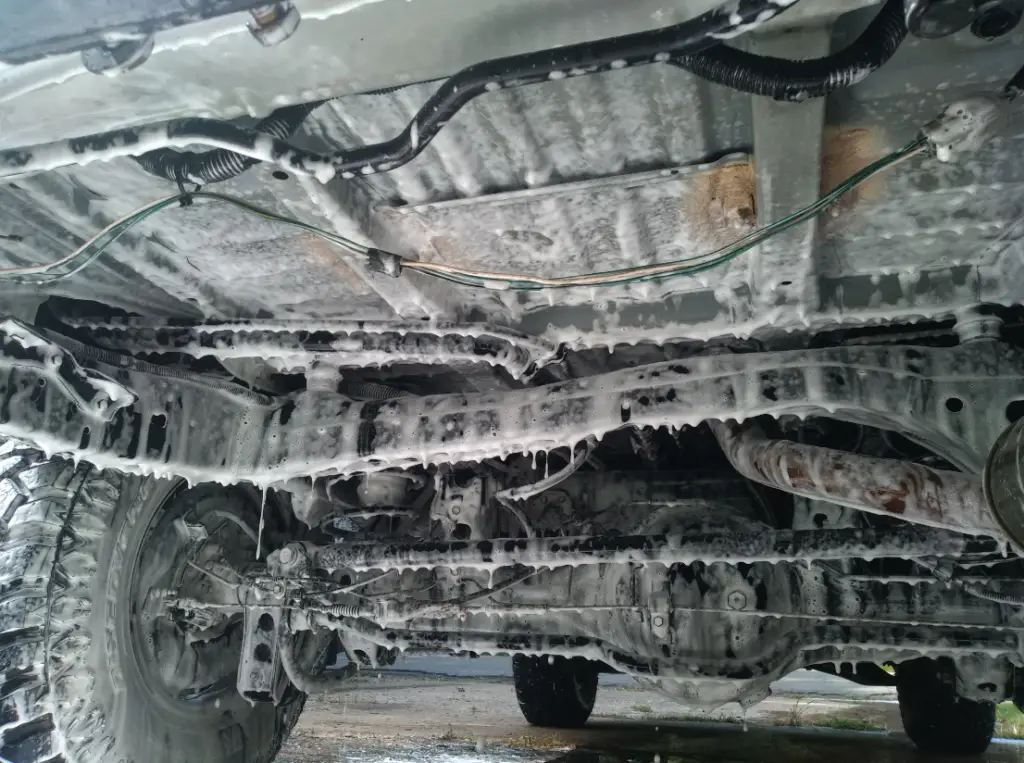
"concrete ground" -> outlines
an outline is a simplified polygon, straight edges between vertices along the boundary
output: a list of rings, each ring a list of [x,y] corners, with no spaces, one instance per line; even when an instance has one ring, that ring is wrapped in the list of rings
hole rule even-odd
[[[311,700],[279,759],[279,763],[412,763],[525,763],[557,760],[561,763],[665,762],[682,754],[685,763],[812,763],[923,761],[903,734],[894,689],[859,687],[841,679],[805,670],[774,684],[772,696],[744,714],[737,705],[705,714],[692,711],[652,691],[641,689],[622,676],[603,676],[593,716],[583,730],[559,731],[530,727],[520,715],[511,683],[508,659],[408,658],[387,671],[365,671],[346,692]],[[994,744],[984,760],[1024,762],[1024,746],[1009,742]],[[807,727],[816,723],[837,721],[847,725],[878,730],[865,732]]]

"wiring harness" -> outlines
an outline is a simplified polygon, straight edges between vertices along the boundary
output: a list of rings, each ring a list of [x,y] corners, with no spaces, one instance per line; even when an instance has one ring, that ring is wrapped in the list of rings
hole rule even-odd
[[[846,48],[817,59],[794,60],[754,54],[726,45],[719,45],[695,55],[683,55],[672,59],[671,63],[711,82],[749,93],[786,101],[797,101],[825,96],[839,89],[852,86],[862,81],[888,61],[895,53],[907,34],[902,0],[888,0],[859,37]]]
[[[587,286],[592,287],[628,284],[697,274],[723,265],[772,237],[821,215],[859,185],[877,174],[926,150],[931,143],[922,135],[903,147],[875,161],[849,177],[815,202],[782,219],[754,231],[728,245],[699,256],[665,263],[579,275],[547,278],[525,274],[483,271],[409,259],[399,254],[363,245],[353,240],[296,219],[281,215],[232,196],[205,191],[175,194],[161,198],[112,223],[69,255],[49,264],[1,269],[0,277],[45,283],[71,277],[85,268],[128,231],[156,213],[183,202],[226,203],[261,218],[302,229],[365,259],[368,268],[397,277],[406,269],[465,286],[483,289],[529,291]]]
[[[863,80],[891,58],[907,34],[902,0],[888,0],[861,35],[844,49],[818,59],[790,60],[752,54],[715,41],[731,33],[716,29],[715,13],[705,15],[706,42],[687,42],[688,27],[681,25],[662,30],[484,62],[468,67],[449,78],[417,113],[408,129],[397,139],[358,149],[364,165],[385,172],[414,157],[440,127],[471,99],[490,90],[517,87],[549,79],[580,76],[614,68],[658,62],[669,63],[709,81],[741,91],[788,101],[820,97]],[[260,161],[222,148],[198,154],[163,148],[142,154],[135,160],[152,174],[180,183],[187,181],[208,184],[231,179]],[[252,130],[285,141],[297,130],[305,118],[324,101],[281,108],[255,125]],[[231,138],[216,122],[204,127],[212,138]],[[369,93],[382,94],[402,88],[395,87]],[[397,158],[401,139],[406,141]],[[787,3],[774,3],[778,10]],[[673,31],[679,38],[670,42]]]
[[[58,143],[0,152],[0,175],[5,168],[19,174],[121,156],[134,156],[147,171],[178,183],[191,182],[202,184],[224,181],[263,160],[300,174],[311,175],[324,182],[336,176],[347,178],[390,171],[413,160],[465,104],[488,92],[655,63],[670,63],[734,88],[788,100],[819,96],[861,80],[889,59],[905,35],[901,0],[890,0],[867,30],[847,49],[819,59],[790,61],[747,54],[725,46],[722,42],[751,31],[794,5],[799,0],[736,0],[677,25],[649,31],[490,60],[466,67],[441,83],[399,135],[378,143],[322,155],[299,148],[285,141],[319,102],[280,109],[250,130],[212,119],[179,119],[157,127],[120,130]],[[199,154],[172,151],[195,143],[217,149]]]

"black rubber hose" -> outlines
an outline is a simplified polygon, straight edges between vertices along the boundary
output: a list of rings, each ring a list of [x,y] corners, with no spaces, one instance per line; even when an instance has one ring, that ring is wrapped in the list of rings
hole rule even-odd
[[[152,174],[178,183],[195,182],[205,185],[225,181],[239,175],[261,161],[224,149],[215,149],[201,153],[185,152],[165,148],[148,152],[134,158],[144,169]],[[322,100],[280,108],[256,124],[252,129],[280,140],[288,139],[301,125],[311,112],[326,101]]]
[[[745,92],[784,101],[797,101],[825,96],[836,90],[857,84],[888,61],[905,38],[907,30],[903,12],[903,0],[887,0],[884,6],[860,36],[845,49],[818,59],[793,60],[757,55],[723,45],[708,48],[698,54],[675,56],[670,62],[706,80]]]

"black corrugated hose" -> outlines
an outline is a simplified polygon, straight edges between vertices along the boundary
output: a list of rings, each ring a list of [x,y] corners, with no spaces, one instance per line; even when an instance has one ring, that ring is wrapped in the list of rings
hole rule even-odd
[[[903,0],[887,0],[884,6],[860,36],[844,50],[821,58],[798,61],[752,54],[720,44],[692,54],[674,54],[665,60],[654,56],[653,61],[666,60],[707,80],[745,92],[787,101],[796,101],[824,96],[835,90],[856,84],[883,65],[895,52],[907,34],[903,11]],[[161,149],[138,156],[135,160],[149,172],[182,185],[185,181],[205,184],[221,182],[237,176],[260,161],[225,149],[219,149],[198,153]],[[291,136],[307,116],[324,101],[281,108],[254,126],[253,130],[283,140]],[[531,74],[545,69],[545,54],[568,52],[564,49],[530,54],[475,65],[455,75],[442,86],[460,78],[468,78],[482,93],[483,85],[473,73],[507,61],[523,59]],[[495,76],[509,85],[545,80],[545,76],[522,79],[516,71],[502,68]],[[434,108],[427,117],[442,124],[462,105],[461,101],[443,113],[444,109]],[[432,136],[421,124],[419,150]],[[379,144],[383,155],[392,153],[390,143]],[[370,156],[359,160],[369,165],[382,158]],[[594,45],[614,46],[618,40],[599,41]],[[207,120],[203,120],[204,130],[212,134]],[[590,71],[604,71],[608,66],[595,67]],[[660,38],[651,44],[666,45]],[[387,93],[396,87],[373,92]],[[393,167],[405,161],[390,161]],[[698,18],[694,23],[701,24],[707,21]],[[656,36],[667,30],[646,34]],[[234,136],[224,135],[227,142]],[[364,153],[375,147],[365,147]],[[549,68],[558,69],[554,62]],[[769,3],[779,0],[760,0]]]
[[[903,11],[903,0],[887,0],[884,6],[860,36],[845,49],[818,59],[792,60],[752,54],[722,44],[696,54],[673,57],[670,62],[706,80],[738,90],[783,101],[797,101],[825,96],[836,90],[857,84],[888,61],[908,34]]]
[[[216,149],[198,153],[177,151],[173,149],[158,149],[135,157],[135,161],[150,173],[177,183],[196,182],[202,185],[226,181],[238,175],[260,162],[256,159],[224,149]],[[300,126],[309,114],[325,101],[321,100],[308,103],[282,107],[258,122],[252,129],[258,132],[267,134],[281,140],[289,138]]]

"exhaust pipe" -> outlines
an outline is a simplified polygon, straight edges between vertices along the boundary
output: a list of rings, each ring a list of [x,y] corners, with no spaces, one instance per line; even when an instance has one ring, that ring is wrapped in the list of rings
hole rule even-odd
[[[910,522],[972,535],[984,535],[1002,539],[1008,536],[1017,544],[1024,538],[1024,520],[1019,523],[1020,533],[1016,536],[1006,530],[997,512],[990,508],[981,479],[973,475],[931,468],[911,462],[863,456],[822,447],[768,438],[757,428],[740,429],[722,422],[712,422],[711,426],[731,463],[740,474],[756,482],[807,498],[824,501],[876,514],[894,517]],[[1017,514],[1024,503],[1024,481],[1015,481]],[[1015,467],[1020,478],[1024,476],[1020,455],[1020,434],[1012,441],[1017,444]]]

